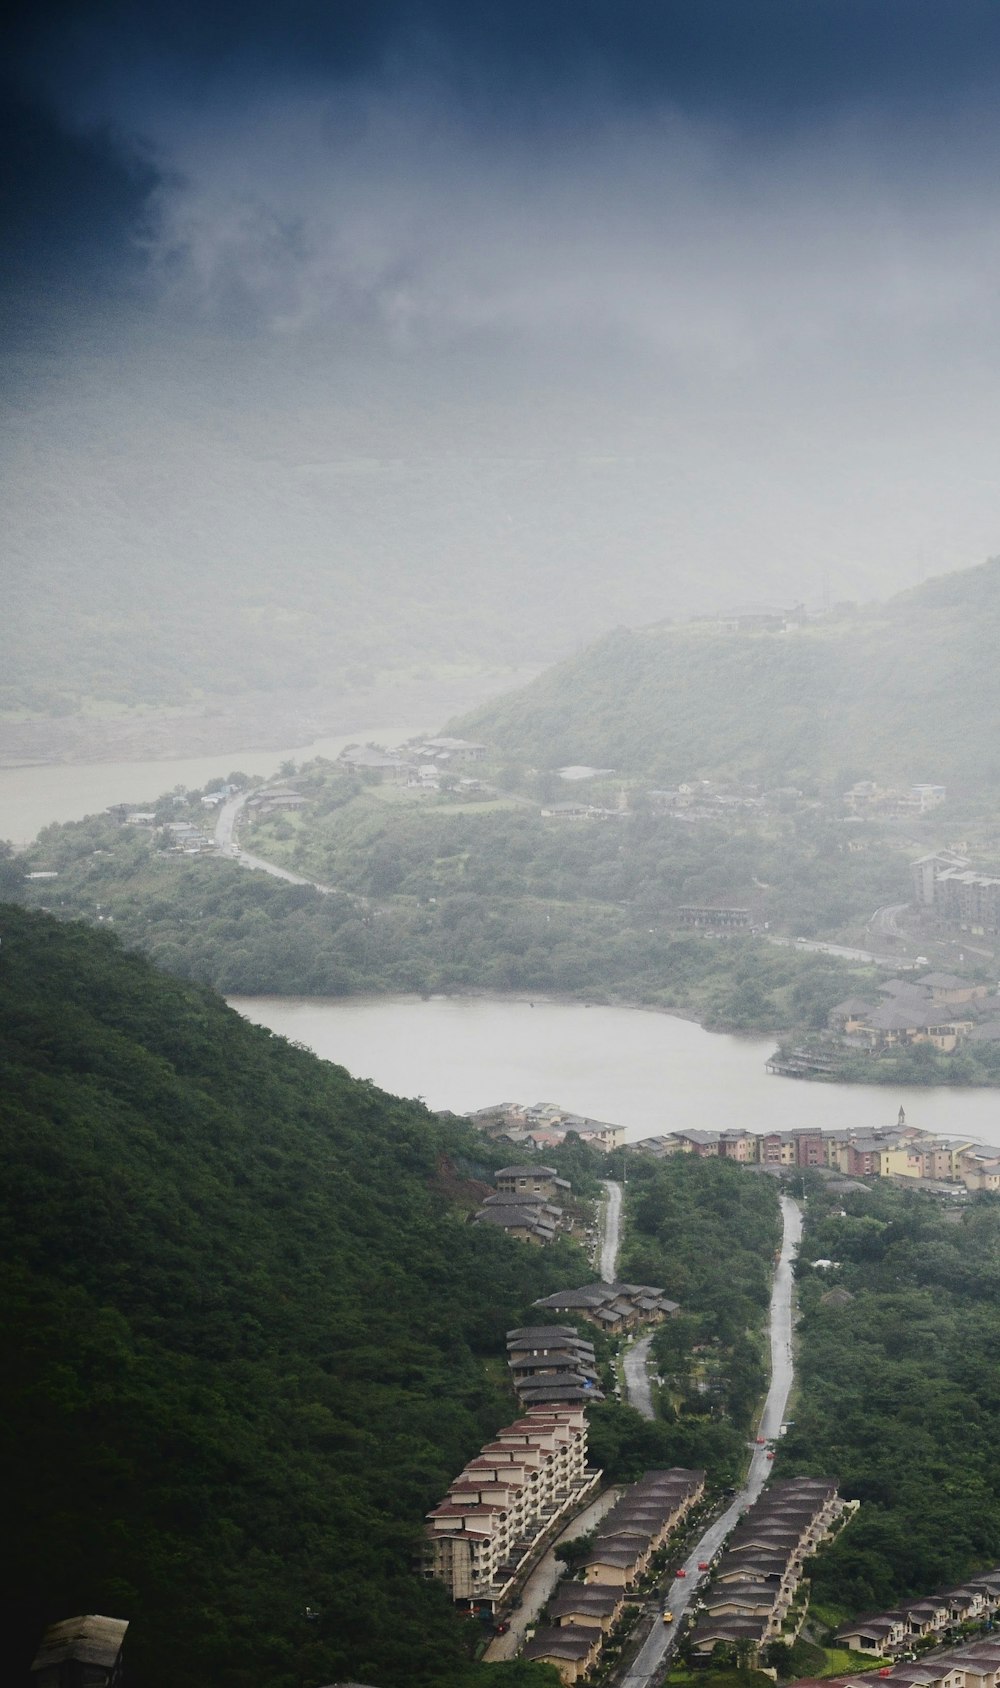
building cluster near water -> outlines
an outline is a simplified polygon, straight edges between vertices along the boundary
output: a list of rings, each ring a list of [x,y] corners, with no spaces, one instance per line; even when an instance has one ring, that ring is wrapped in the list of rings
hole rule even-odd
[[[881,982],[874,992],[853,994],[830,1009],[829,1024],[841,1045],[878,1053],[925,1043],[948,1054],[964,1042],[1000,1041],[1000,997],[986,984],[935,971],[918,979],[889,978]],[[781,1069],[778,1060],[771,1066]]]
[[[935,1135],[907,1123],[902,1108],[895,1124],[889,1127],[797,1128],[759,1133],[737,1127],[684,1129],[650,1136],[628,1144],[627,1153],[642,1153],[662,1159],[678,1154],[725,1158],[740,1165],[777,1174],[807,1169],[830,1175],[832,1189],[845,1188],[836,1180],[878,1177],[919,1180],[931,1186],[961,1186],[968,1190],[1000,1191],[1000,1147],[962,1138]],[[486,1198],[476,1217],[478,1222],[496,1224],[527,1241],[548,1241],[562,1229],[572,1231],[562,1205],[570,1197],[570,1185],[550,1166],[527,1163],[504,1168],[495,1174],[497,1193]],[[571,1132],[605,1152],[622,1147],[625,1127],[589,1120],[547,1103],[530,1107],[506,1102],[466,1116],[490,1137],[538,1149],[555,1146]]]
[[[810,1169],[851,1179],[877,1177],[922,1180],[931,1185],[963,1186],[967,1190],[1000,1190],[1000,1148],[965,1139],[936,1136],[906,1123],[902,1109],[897,1124],[886,1129],[794,1129],[760,1134],[735,1128],[684,1130],[647,1138],[629,1146],[631,1152],[649,1153],[660,1159],[679,1153],[725,1158],[744,1166],[776,1172]],[[834,1179],[831,1189],[845,1187]]]
[[[467,1116],[475,1127],[491,1138],[543,1151],[561,1145],[571,1133],[590,1146],[608,1152],[621,1147],[625,1136],[625,1128],[572,1112],[555,1103],[541,1102],[531,1105],[515,1102],[503,1102],[477,1110]]]
[[[454,774],[455,769],[484,760],[488,750],[484,744],[448,736],[414,741],[398,749],[388,750],[378,745],[349,746],[337,757],[337,766],[349,772],[371,776],[413,788],[434,791],[440,790],[443,775],[453,776],[458,790],[474,793],[483,790],[482,783],[473,776]]]

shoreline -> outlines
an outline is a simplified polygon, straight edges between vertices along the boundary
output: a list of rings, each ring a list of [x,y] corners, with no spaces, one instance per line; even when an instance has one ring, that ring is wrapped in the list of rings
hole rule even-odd
[[[271,1000],[291,1005],[375,1006],[390,1001],[400,1004],[428,1002],[480,1002],[500,1005],[551,1006],[579,1009],[606,1008],[651,1013],[695,1025],[710,1035],[730,1038],[737,1042],[765,1042],[788,1034],[708,1024],[693,1011],[620,997],[588,1000],[568,993],[536,993],[530,997],[522,992],[467,989],[458,991],[360,992],[340,996],[300,993],[233,993],[224,998],[231,1007],[238,1003]],[[932,1083],[894,1073],[881,1078],[875,1070],[864,1076],[773,1073],[771,1077],[832,1088],[865,1086],[953,1092],[1000,1091],[1000,1082],[947,1082],[936,1075]]]
[[[12,772],[22,769],[95,763],[165,761],[210,756],[228,757],[283,749],[290,744],[310,745],[316,739],[365,730],[373,720],[413,720],[431,729],[505,691],[518,689],[539,670],[512,665],[423,680],[390,674],[364,690],[317,689],[211,696],[181,705],[157,707],[137,705],[112,714],[87,713],[0,720],[0,768]]]

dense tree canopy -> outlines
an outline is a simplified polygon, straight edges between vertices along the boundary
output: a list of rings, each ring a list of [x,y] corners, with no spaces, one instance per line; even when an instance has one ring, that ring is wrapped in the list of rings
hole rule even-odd
[[[198,1688],[298,1688],[346,1675],[390,1687],[463,1688],[480,1680],[448,1601],[411,1574],[423,1514],[470,1455],[515,1408],[499,1368],[484,1366],[536,1296],[580,1277],[581,1257],[569,1242],[540,1252],[468,1223],[454,1185],[487,1169],[492,1151],[468,1128],[389,1097],[241,1019],[210,993],[169,980],[109,936],[5,907],[0,922],[0,1012],[3,1021],[4,1171],[0,1216],[4,1372],[0,1477],[8,1508],[2,1553],[5,1626],[12,1657],[25,1661],[45,1621],[88,1609],[130,1618],[129,1654],[138,1681]],[[511,1682],[545,1683],[547,1674],[518,1666]]]
[[[845,1496],[862,1500],[861,1512],[814,1567],[815,1595],[851,1613],[887,1606],[900,1596],[926,1593],[1000,1561],[1000,1482],[994,1453],[1000,1426],[1000,1201],[990,1195],[973,1198],[961,1215],[922,1192],[879,1183],[870,1191],[830,1203],[819,1191],[812,1196],[800,1270],[800,1396],[793,1425],[781,1447],[781,1470],[836,1473]],[[808,1265],[818,1258],[839,1262],[833,1272]],[[832,1289],[847,1290],[853,1299],[829,1295]]]

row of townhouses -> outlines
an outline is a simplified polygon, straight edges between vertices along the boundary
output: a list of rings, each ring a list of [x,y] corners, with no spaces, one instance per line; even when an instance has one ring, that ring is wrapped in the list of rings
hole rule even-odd
[[[679,1304],[667,1298],[662,1289],[652,1286],[599,1281],[576,1289],[561,1290],[532,1303],[548,1315],[567,1314],[582,1318],[608,1333],[613,1335],[632,1330],[644,1324],[659,1324],[681,1312]]]
[[[805,1128],[759,1134],[737,1129],[720,1130],[694,1129],[645,1139],[631,1147],[662,1158],[679,1153],[726,1158],[748,1166],[764,1166],[775,1170],[813,1168],[852,1177],[902,1177],[964,1184],[969,1189],[1000,1190],[1000,1150],[995,1146],[977,1144],[967,1139],[937,1137],[908,1125],[902,1116],[897,1126],[873,1131],[861,1129],[819,1130]]]
[[[837,1639],[857,1651],[871,1653],[881,1657],[894,1657],[912,1648],[914,1640],[936,1635],[963,1623],[976,1622],[989,1618],[1000,1608],[1000,1567],[974,1576],[959,1586],[934,1595],[902,1603],[888,1611],[865,1616],[844,1625],[837,1631]]]
[[[427,1515],[423,1562],[423,1575],[441,1581],[455,1601],[474,1609],[494,1611],[506,1601],[543,1538],[564,1515],[575,1510],[599,1484],[601,1473],[587,1467],[587,1426],[581,1406],[530,1406],[523,1417],[498,1432],[452,1483],[444,1500]]]
[[[515,1391],[521,1405],[591,1404],[605,1400],[600,1388],[593,1344],[584,1340],[572,1326],[549,1325],[517,1328],[507,1332],[508,1365]]]
[[[1000,1688],[1000,1638],[988,1635],[979,1639],[924,1654],[919,1660],[908,1659],[879,1670],[880,1688],[885,1684],[887,1688]],[[872,1677],[868,1675],[846,1675],[825,1679],[822,1688],[871,1688]],[[797,1688],[820,1688],[818,1683],[808,1681],[797,1684]]]
[[[678,1469],[649,1472],[624,1494],[605,1518],[582,1567],[583,1581],[564,1585],[550,1607],[551,1624],[538,1631],[524,1650],[524,1658],[553,1664],[565,1684],[576,1683],[596,1665],[608,1634],[621,1618],[630,1594],[649,1571],[653,1555],[665,1546],[704,1491],[705,1471]]]
[[[693,1658],[707,1661],[718,1645],[743,1647],[755,1661],[763,1647],[780,1636],[800,1585],[805,1562],[829,1536],[841,1515],[858,1504],[841,1502],[833,1479],[801,1477],[776,1482],[768,1488],[738,1524],[720,1558],[690,1637]]]

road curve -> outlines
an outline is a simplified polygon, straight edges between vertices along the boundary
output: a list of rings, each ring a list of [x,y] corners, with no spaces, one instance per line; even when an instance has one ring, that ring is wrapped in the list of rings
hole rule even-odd
[[[221,807],[217,817],[215,831],[215,844],[220,854],[234,860],[247,869],[265,872],[286,882],[298,885],[310,886],[325,895],[330,894],[332,888],[242,850],[237,845],[235,839],[235,828],[240,813],[251,793],[247,791],[230,798]]]
[[[627,1673],[620,1681],[620,1688],[652,1688],[674,1646],[680,1623],[697,1596],[699,1585],[710,1573],[698,1571],[699,1561],[711,1561],[744,1512],[757,1499],[772,1469],[764,1445],[755,1445],[746,1481],[722,1516],[709,1526],[683,1563],[686,1576],[675,1583],[668,1596],[675,1623],[667,1629],[658,1619]],[[792,1262],[801,1237],[802,1215],[797,1203],[782,1195],[783,1241],[772,1291],[769,1328],[771,1356],[771,1379],[757,1434],[770,1439],[776,1436],[783,1420],[793,1377],[791,1338],[793,1289]]]
[[[249,796],[249,791],[243,791],[229,798],[223,803],[218,812],[215,829],[215,844],[221,855],[234,856],[238,854],[234,836],[237,819]]]

